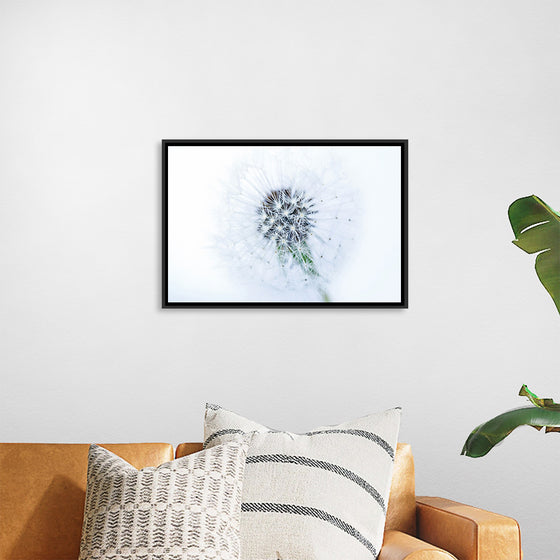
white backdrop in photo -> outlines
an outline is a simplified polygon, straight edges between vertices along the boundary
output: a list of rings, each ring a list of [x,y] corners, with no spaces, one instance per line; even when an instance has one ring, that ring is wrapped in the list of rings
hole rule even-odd
[[[288,162],[294,150],[313,169],[322,169],[328,165],[336,165],[340,173],[344,173],[348,185],[341,185],[340,197],[348,199],[351,209],[353,239],[348,241],[328,288],[331,300],[338,302],[399,302],[401,294],[401,157],[400,146],[297,147],[168,146],[168,248],[169,302],[188,302],[309,301],[315,294],[300,287],[281,290],[254,277],[253,269],[245,268],[245,277],[232,271],[237,255],[224,241],[232,216],[228,214],[228,197],[233,196],[234,168],[241,163],[259,161],[270,152]],[[242,224],[248,235],[259,235],[254,229],[253,216],[249,215],[246,223]]]

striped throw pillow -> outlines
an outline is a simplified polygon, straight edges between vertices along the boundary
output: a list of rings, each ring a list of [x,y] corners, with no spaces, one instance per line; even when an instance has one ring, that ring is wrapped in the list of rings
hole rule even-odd
[[[334,426],[323,426],[303,434],[274,430],[210,403],[206,408],[205,423],[205,447],[211,447],[236,437],[240,434],[254,432],[249,449],[243,487],[241,523],[241,560],[329,560],[333,559],[376,560],[382,543],[386,512],[401,412],[400,407]]]
[[[241,491],[247,448],[246,441],[235,441],[154,467],[138,470],[118,456],[100,446],[92,445],[89,451],[86,499],[79,560],[239,560],[239,531]]]

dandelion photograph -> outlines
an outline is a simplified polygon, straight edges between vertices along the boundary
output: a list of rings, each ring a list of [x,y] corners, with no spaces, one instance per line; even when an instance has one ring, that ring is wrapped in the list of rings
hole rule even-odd
[[[162,140],[163,199],[162,204],[162,279],[163,307],[370,307],[407,308],[407,140]]]

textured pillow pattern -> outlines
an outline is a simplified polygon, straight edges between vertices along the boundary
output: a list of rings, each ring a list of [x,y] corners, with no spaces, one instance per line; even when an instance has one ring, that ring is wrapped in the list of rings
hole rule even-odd
[[[205,447],[211,447],[247,432],[255,432],[250,443],[244,480],[241,522],[241,556],[243,560],[325,560],[338,559],[371,560],[376,558],[381,547],[401,410],[397,408],[334,426],[320,427],[302,435],[270,429],[215,405],[207,405],[205,421]]]
[[[79,560],[107,559],[118,560],[190,560],[211,559],[238,560],[240,547],[239,534],[241,491],[247,448],[247,443],[235,441],[154,467],[138,470],[118,456],[99,446],[92,445],[89,452],[86,499]]]

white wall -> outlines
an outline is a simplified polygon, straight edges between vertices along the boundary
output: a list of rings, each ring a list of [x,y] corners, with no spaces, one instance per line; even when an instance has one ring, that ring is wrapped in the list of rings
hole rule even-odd
[[[414,444],[418,493],[447,496],[513,516],[521,522],[526,559],[543,560],[557,557],[560,438],[524,428],[484,459],[474,460],[458,456],[465,438],[478,422],[524,402],[515,394],[523,382],[542,395],[560,397],[558,370],[559,315],[533,272],[533,259],[513,246],[506,210],[516,197],[534,193],[560,209],[560,104],[560,3],[553,0],[399,1],[346,0],[222,1],[4,1],[0,3],[0,263],[1,362],[0,441],[199,441],[204,401],[213,401],[271,425],[299,431],[399,404],[405,409],[401,440]],[[410,308],[406,310],[160,310],[160,139],[165,138],[410,138]]]

